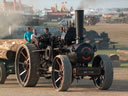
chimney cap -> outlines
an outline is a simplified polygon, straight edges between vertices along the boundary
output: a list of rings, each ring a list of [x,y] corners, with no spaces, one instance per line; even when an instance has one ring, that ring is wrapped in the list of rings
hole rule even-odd
[[[75,12],[80,11],[85,11],[83,10],[75,10]]]

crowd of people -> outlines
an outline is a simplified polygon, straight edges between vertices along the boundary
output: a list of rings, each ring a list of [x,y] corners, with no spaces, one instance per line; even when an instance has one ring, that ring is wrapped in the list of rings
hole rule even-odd
[[[32,32],[30,27],[28,27],[27,26],[26,31],[24,35],[24,40],[26,43],[27,44],[32,44],[36,42],[38,42],[37,39],[38,38],[43,35],[45,38],[46,36],[46,38],[51,36],[51,33],[50,33],[48,28],[46,28],[44,29],[45,33],[43,34],[38,34],[38,33],[35,28],[34,30],[33,28]],[[60,27],[60,34],[57,36],[62,40],[64,40],[66,33],[64,27]]]

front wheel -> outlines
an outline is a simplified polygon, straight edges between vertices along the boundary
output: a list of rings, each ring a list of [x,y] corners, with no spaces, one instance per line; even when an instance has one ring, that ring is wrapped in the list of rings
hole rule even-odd
[[[112,84],[113,78],[113,68],[111,60],[107,55],[98,55],[94,58],[93,65],[91,66],[96,67],[97,67],[101,69],[101,73],[100,76],[95,77],[93,80],[94,84],[98,89],[102,90],[106,90],[110,88]]]
[[[65,91],[70,87],[72,80],[72,69],[71,64],[67,56],[63,55],[59,55],[57,56],[56,56],[53,62],[52,73],[52,80],[54,88],[55,88],[59,91]]]

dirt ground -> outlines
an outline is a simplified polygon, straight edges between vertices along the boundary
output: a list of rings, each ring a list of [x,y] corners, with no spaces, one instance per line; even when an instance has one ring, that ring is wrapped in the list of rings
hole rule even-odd
[[[75,80],[67,92],[57,92],[52,86],[51,80],[48,80],[41,78],[39,82],[36,87],[30,88],[23,88],[19,86],[15,78],[15,76],[9,76],[4,85],[0,85],[0,96],[128,96],[128,68],[118,68],[114,69],[114,79],[113,84],[110,89],[105,91],[96,89],[92,81],[88,80],[89,79],[81,80],[77,83],[77,81]]]

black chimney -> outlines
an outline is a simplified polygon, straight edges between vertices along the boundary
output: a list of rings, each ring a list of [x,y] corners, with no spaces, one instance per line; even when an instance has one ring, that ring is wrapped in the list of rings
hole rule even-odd
[[[83,40],[83,29],[84,25],[83,27],[84,23],[83,25],[84,17],[84,10],[77,10],[76,9],[75,14],[76,28],[76,44],[78,44],[82,42]]]

